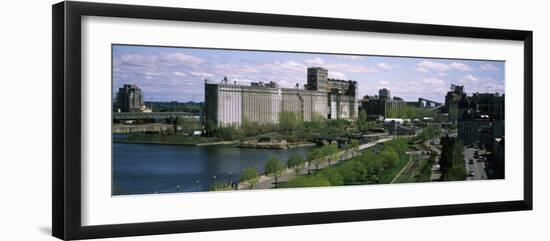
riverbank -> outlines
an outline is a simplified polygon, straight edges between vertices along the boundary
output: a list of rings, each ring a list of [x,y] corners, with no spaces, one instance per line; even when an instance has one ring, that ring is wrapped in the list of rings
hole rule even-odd
[[[236,147],[243,148],[265,149],[281,149],[283,150],[292,148],[305,147],[312,147],[317,145],[314,143],[307,142],[293,143],[289,143],[285,142],[264,142],[246,143],[242,143],[237,145]]]
[[[234,145],[239,148],[266,149],[277,149],[284,150],[294,148],[317,146],[315,143],[305,142],[294,143],[280,142],[264,142],[244,143],[240,143],[237,141],[229,141],[218,138],[214,138],[198,136],[170,135],[150,134],[142,134],[138,135],[129,135],[122,137],[114,138],[113,142],[118,143],[141,144],[179,145],[192,146],[226,145]]]
[[[124,137],[114,138],[112,142],[118,143],[141,144],[151,144],[174,145],[196,146],[217,145],[222,145],[235,144],[235,141],[227,141],[217,138],[211,138],[199,136],[170,135],[148,134],[142,134],[138,135],[129,135]]]

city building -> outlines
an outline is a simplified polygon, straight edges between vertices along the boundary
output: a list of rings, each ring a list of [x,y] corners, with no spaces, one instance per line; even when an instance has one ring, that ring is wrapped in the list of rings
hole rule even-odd
[[[145,106],[144,101],[143,95],[141,89],[135,85],[128,84],[124,84],[123,87],[119,88],[118,92],[116,95],[116,112],[150,112],[153,111]]]
[[[475,109],[479,112],[487,115],[493,120],[504,120],[504,116],[505,108],[504,109],[505,98],[504,94],[500,95],[499,93],[475,93],[469,98],[473,104]]]
[[[379,98],[382,99],[391,99],[391,97],[390,90],[386,89],[387,88],[383,88],[379,90]]]
[[[491,128],[491,121],[487,115],[483,115],[475,113],[471,113],[464,116],[458,121],[458,137],[462,142],[462,143],[466,145],[481,144],[482,137],[485,130]]]
[[[406,109],[407,103],[402,99],[398,97],[393,97],[393,99],[390,98],[390,91],[384,88],[379,90],[379,96],[364,96],[362,100],[360,100],[362,110],[365,110],[370,119],[376,119],[381,116],[385,118],[401,116]]]
[[[505,147],[505,138],[495,138],[492,142],[492,146],[490,149],[491,154],[486,161],[488,161],[487,172],[489,179],[501,179],[505,178],[505,155],[504,151]]]
[[[458,136],[465,145],[476,144],[483,148],[487,148],[492,146],[495,138],[504,138],[504,96],[497,93],[476,93],[469,97],[464,95],[459,102],[457,112],[459,116],[457,121],[458,129]]]
[[[221,127],[231,126],[240,127],[244,122],[262,124],[277,124],[280,112],[292,112],[305,121],[311,121],[316,115],[329,119],[355,119],[357,115],[356,95],[357,81],[333,79],[328,78],[328,70],[320,67],[312,67],[307,69],[307,84],[300,89],[298,83],[295,88],[283,88],[272,82],[267,83],[257,82],[248,86],[228,83],[226,77],[221,83],[212,83],[205,79],[205,112],[206,124]]]
[[[454,121],[455,121],[460,117],[459,108],[459,103],[464,100],[463,99],[467,98],[465,93],[464,90],[464,86],[452,85],[451,86],[451,90],[446,94],[445,99],[445,103],[444,112],[448,113],[449,120]]]

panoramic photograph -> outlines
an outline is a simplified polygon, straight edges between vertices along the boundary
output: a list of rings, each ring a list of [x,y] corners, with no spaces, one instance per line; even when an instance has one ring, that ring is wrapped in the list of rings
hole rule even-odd
[[[113,44],[112,50],[112,195],[125,195],[320,187],[381,184],[418,183],[458,181],[480,181],[505,178],[504,144],[505,80],[505,62],[496,60],[477,60],[442,58],[314,53]]]

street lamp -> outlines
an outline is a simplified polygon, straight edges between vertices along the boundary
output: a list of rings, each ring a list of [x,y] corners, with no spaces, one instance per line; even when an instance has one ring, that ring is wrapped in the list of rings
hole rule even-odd
[[[199,181],[197,178],[196,183],[196,191],[199,192]]]
[[[216,178],[217,178],[214,174],[213,179],[214,189],[218,188],[217,187]]]

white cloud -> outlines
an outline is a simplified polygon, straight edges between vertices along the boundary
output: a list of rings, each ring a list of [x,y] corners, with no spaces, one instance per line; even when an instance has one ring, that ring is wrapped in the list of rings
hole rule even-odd
[[[444,85],[445,83],[446,82],[440,79],[434,78],[425,78],[423,81],[428,84],[435,85]]]
[[[473,67],[470,66],[463,63],[453,62],[455,63],[450,64],[450,68],[451,67],[458,70],[463,71],[473,71]]]
[[[484,64],[479,67],[483,70],[494,71],[500,70],[499,69],[499,68],[491,64]]]
[[[354,60],[361,60],[366,58],[365,56],[349,55],[337,55],[337,58],[345,59]]]
[[[429,70],[423,67],[418,67],[417,66],[416,71],[425,73],[426,72],[430,71]]]
[[[329,71],[329,77],[331,78],[338,79],[342,79],[346,80],[347,78],[347,76],[341,72],[333,71]]]
[[[455,62],[448,64],[441,63],[428,61],[424,60],[418,64],[416,70],[420,72],[427,72],[431,70],[442,72],[452,70],[469,71],[473,71],[473,67],[470,66],[463,63]]]
[[[305,73],[305,72],[307,68],[306,66],[300,63],[293,61],[279,62],[281,61],[274,61],[276,62],[266,63],[263,64],[254,69],[258,70],[260,74],[261,73],[267,71],[273,73],[287,72],[298,73]]]
[[[324,60],[319,57],[314,57],[316,58],[310,59],[305,60],[306,63],[312,65],[321,66],[325,64]]]
[[[213,74],[203,72],[199,72],[191,71],[190,74],[194,76],[207,77],[213,77]]]
[[[425,61],[420,62],[417,66],[422,69],[422,70],[416,69],[420,71],[421,72],[425,72],[423,70],[427,70],[446,71],[449,69],[449,66],[445,64],[441,63],[439,63],[423,60]]]
[[[370,73],[377,72],[377,68],[372,68],[368,66],[364,65],[355,65],[344,63],[339,63],[335,64],[329,64],[325,66],[328,70],[330,74],[331,71],[337,71],[345,73],[347,72],[358,73]]]
[[[204,62],[204,60],[200,58],[190,55],[182,53],[174,53],[172,54],[165,54],[161,55],[162,57],[163,58],[172,61],[174,60],[182,64],[195,65],[199,64]]]
[[[377,66],[378,67],[385,70],[390,70],[394,68],[395,67],[391,65],[386,63],[378,63]]]
[[[440,76],[447,76],[447,73],[443,72],[436,73]]]
[[[378,84],[382,86],[387,86],[391,85],[391,81],[385,80],[380,80],[379,79]]]
[[[172,71],[172,74],[177,76],[184,77],[189,75],[183,72],[178,71],[174,71],[173,73]]]
[[[469,74],[465,76],[461,79],[461,82],[474,82],[478,80],[479,78],[476,77],[470,74]]]

